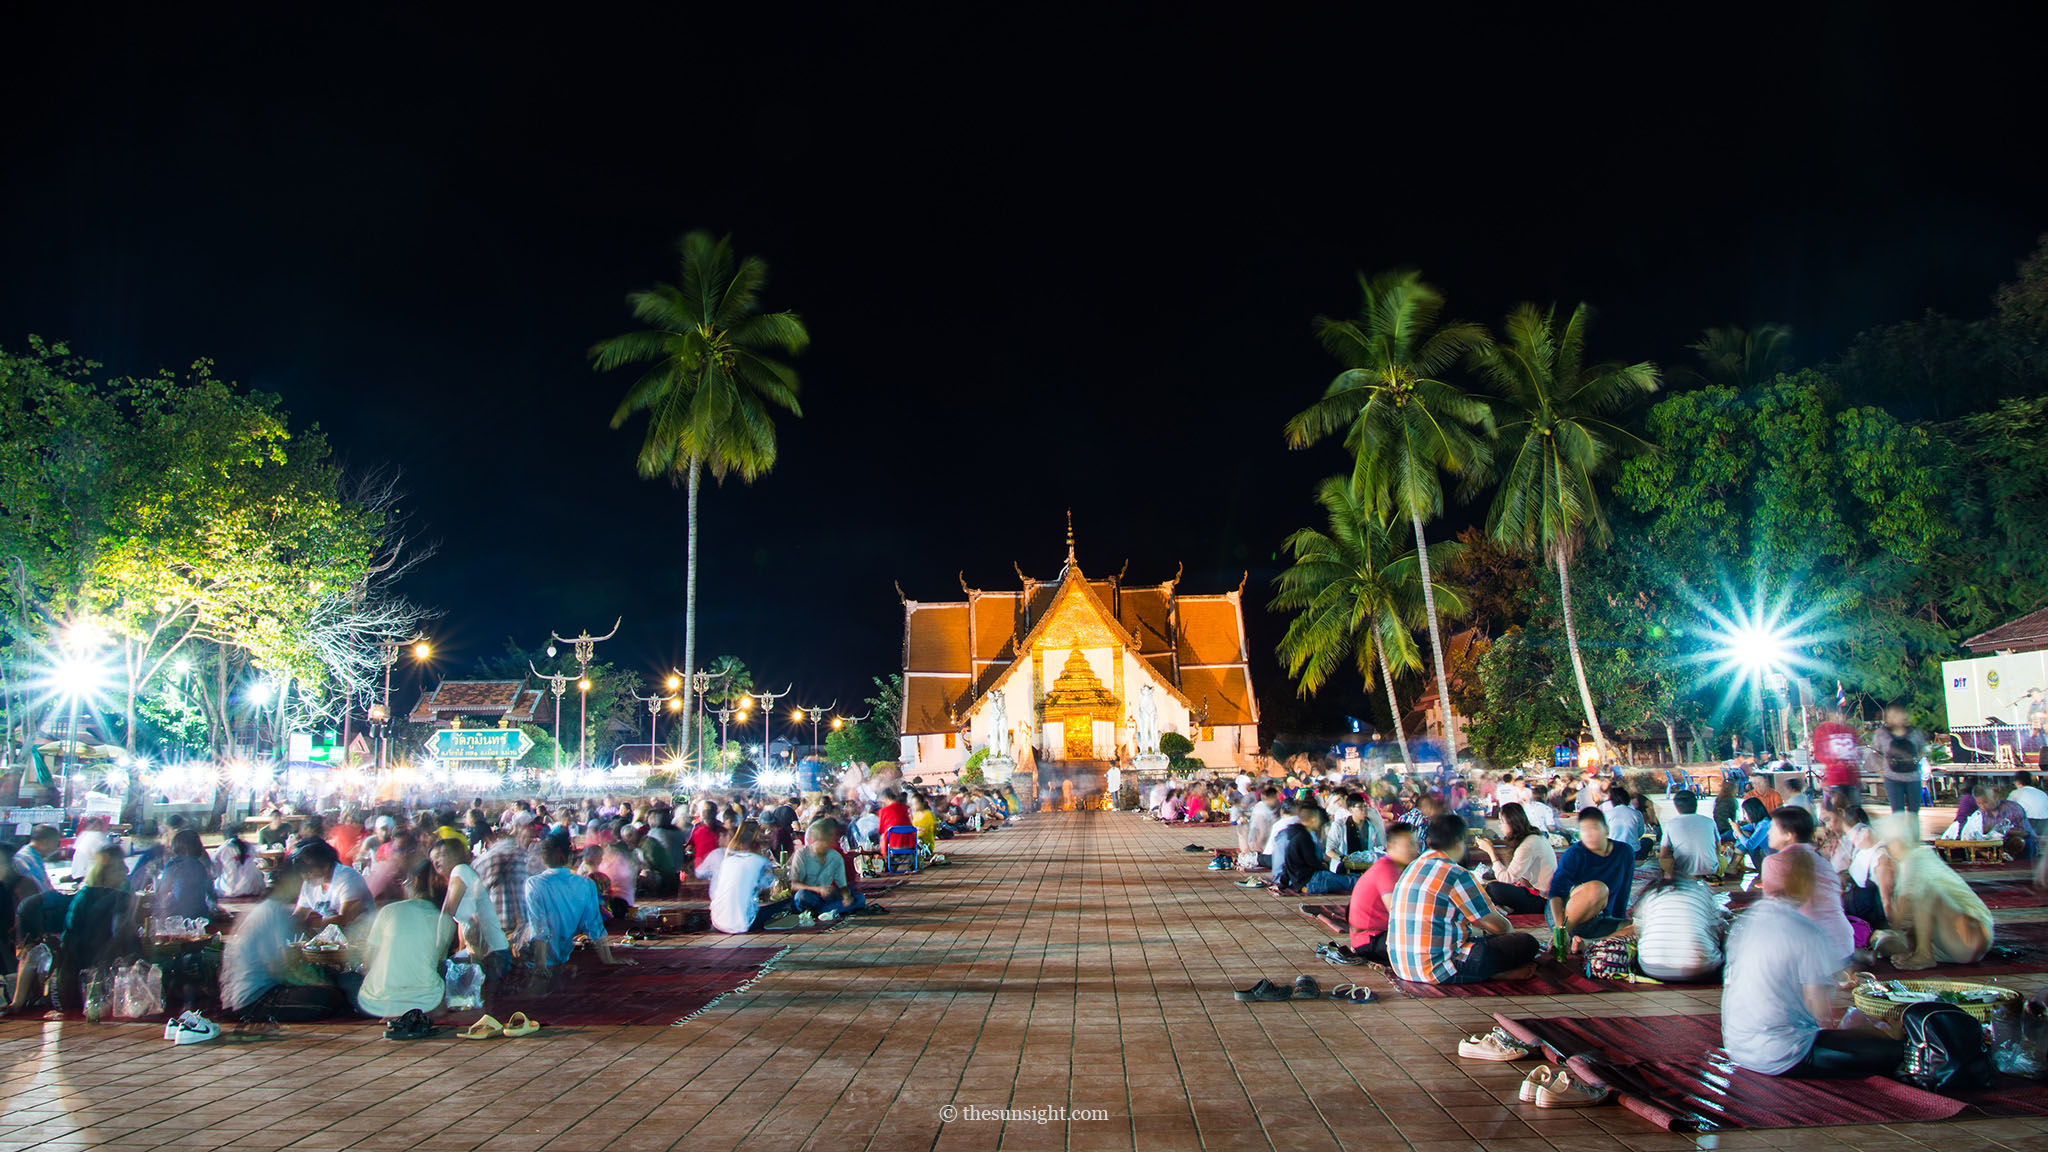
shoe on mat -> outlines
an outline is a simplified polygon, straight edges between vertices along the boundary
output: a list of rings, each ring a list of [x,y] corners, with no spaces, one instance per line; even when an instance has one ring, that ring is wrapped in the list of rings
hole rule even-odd
[[[1591,1086],[1580,1082],[1566,1069],[1559,1069],[1550,1081],[1537,1085],[1534,1102],[1537,1107],[1547,1109],[1588,1107],[1604,1103],[1610,1094],[1608,1088]]]
[[[435,1028],[425,1013],[417,1009],[412,1009],[388,1023],[384,1034],[387,1039],[400,1040],[422,1039],[434,1034]]]
[[[1303,974],[1297,977],[1293,987],[1294,997],[1308,999],[1319,999],[1322,994],[1318,983],[1311,975]]]
[[[1533,1054],[1534,1048],[1513,1039],[1500,1027],[1482,1036],[1471,1036],[1459,1042],[1458,1055],[1464,1059],[1499,1062],[1509,1062],[1521,1060]]]
[[[1230,866],[1229,862],[1221,858],[1213,858],[1207,865],[1208,869],[1214,871],[1228,870]]]
[[[475,1022],[457,1032],[459,1038],[471,1040],[480,1040],[500,1037],[504,1035],[504,1025],[491,1016],[487,1014]]]
[[[1534,1103],[1538,1089],[1549,1084],[1559,1070],[1547,1064],[1536,1068],[1527,1075],[1520,1085],[1518,1095],[1523,1103]]]
[[[1331,942],[1317,947],[1315,954],[1333,966],[1363,966],[1369,963],[1366,959],[1347,947]]]
[[[195,1012],[187,1012],[176,1021],[177,1029],[171,1037],[172,1042],[179,1045],[193,1044],[213,1040],[220,1035],[220,1027]]]
[[[818,914],[815,921],[820,924],[829,924],[835,922],[841,917],[842,913],[835,911],[826,911]]]
[[[1250,988],[1233,992],[1236,1001],[1249,1003],[1286,1001],[1292,998],[1294,994],[1292,990],[1275,985],[1269,980],[1263,978]]]

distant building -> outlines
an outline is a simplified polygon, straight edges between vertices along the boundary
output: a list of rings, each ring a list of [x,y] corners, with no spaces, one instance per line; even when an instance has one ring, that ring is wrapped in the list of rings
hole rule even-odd
[[[421,696],[408,718],[414,724],[432,724],[439,728],[455,727],[458,719],[463,727],[478,727],[515,726],[526,723],[543,724],[542,714],[551,718],[551,709],[542,708],[543,689],[529,687],[526,678],[511,680],[444,680]]]
[[[1157,585],[1125,586],[1120,576],[1090,580],[1077,563],[1070,529],[1066,562],[1058,578],[1045,582],[1022,575],[1017,591],[986,591],[961,585],[966,600],[932,603],[904,599],[904,709],[899,721],[903,774],[943,782],[958,772],[971,752],[990,747],[1000,718],[1004,746],[1021,767],[1053,763],[1128,764],[1135,753],[1146,686],[1159,733],[1179,733],[1195,743],[1195,755],[1211,768],[1249,766],[1258,750],[1258,709],[1250,678],[1240,589],[1213,595],[1179,595],[1177,578]]]

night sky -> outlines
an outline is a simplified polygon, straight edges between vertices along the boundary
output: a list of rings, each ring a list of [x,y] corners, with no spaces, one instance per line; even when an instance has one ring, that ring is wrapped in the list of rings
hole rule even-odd
[[[765,302],[805,316],[804,418],[783,420],[780,467],[754,486],[705,490],[699,657],[730,651],[804,702],[853,699],[900,664],[901,615],[892,581],[922,600],[1014,585],[1013,560],[1038,577],[1056,575],[1071,506],[1084,569],[1152,583],[1186,563],[1186,591],[1231,589],[1249,569],[1256,678],[1270,714],[1291,695],[1267,654],[1280,628],[1262,608],[1279,538],[1312,518],[1311,482],[1343,466],[1338,447],[1287,453],[1279,429],[1335,372],[1311,337],[1311,318],[1356,308],[1355,271],[1416,264],[1450,294],[1453,314],[1493,322],[1518,299],[1594,302],[1594,355],[1674,363],[1703,326],[1792,323],[1802,359],[1825,359],[1859,330],[1937,309],[1971,317],[2047,225],[2035,40],[2008,8],[1691,8],[1698,25],[1572,5],[1503,18],[1463,5],[1410,25],[1387,4],[1342,14],[1253,4],[1197,16],[1177,5],[1060,17],[1033,5],[998,25],[972,7],[697,5],[480,9],[475,17],[295,13],[55,4],[0,15],[6,165],[0,169],[0,341],[62,337],[119,372],[214,358],[222,374],[278,393],[356,464],[397,463],[441,552],[407,590],[446,611],[435,632],[449,667],[548,631],[626,625],[608,652],[650,670],[680,659],[684,496],[632,471],[641,426],[607,426],[627,379],[593,374],[584,350],[631,325],[623,294],[674,274],[673,241],[691,227],[727,232],[774,271]],[[1325,717],[1358,705],[1355,685],[1317,706]]]

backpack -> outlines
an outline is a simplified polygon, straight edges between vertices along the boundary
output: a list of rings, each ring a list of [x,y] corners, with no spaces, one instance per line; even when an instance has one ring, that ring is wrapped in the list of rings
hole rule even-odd
[[[1925,1089],[1944,1093],[1963,1092],[1990,1087],[1994,1077],[1994,1065],[1984,1038],[1984,1027],[1974,1016],[1954,1005],[1941,1002],[1925,1002],[1908,1005],[1902,1015],[1900,1028],[1905,1051],[1899,1079]]]

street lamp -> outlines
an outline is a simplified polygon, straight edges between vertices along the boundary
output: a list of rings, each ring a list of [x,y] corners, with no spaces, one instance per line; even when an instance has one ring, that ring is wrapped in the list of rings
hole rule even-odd
[[[780,693],[754,692],[751,698],[759,702],[763,713],[764,737],[762,761],[757,770],[767,767],[771,758],[770,747],[772,740],[772,722],[774,714],[774,702],[789,695],[794,685],[792,685]]]
[[[537,678],[548,682],[554,699],[554,739],[555,743],[554,770],[558,775],[561,768],[560,760],[561,756],[560,728],[561,718],[561,701],[568,683],[578,678],[569,674],[553,675],[538,673],[529,660],[529,671]],[[554,650],[551,645],[548,651],[552,655]]]
[[[815,756],[819,749],[819,732],[823,719],[836,705],[836,697],[833,702],[823,707],[799,707],[796,712],[796,719],[800,722],[807,717],[813,728],[813,740],[812,751]],[[834,724],[835,730],[839,725],[835,718]]]
[[[52,668],[50,682],[58,694],[65,698],[68,708],[68,718],[65,733],[65,756],[59,763],[58,795],[60,810],[68,812],[69,779],[76,766],[81,746],[78,733],[78,716],[81,702],[104,687],[106,671],[89,653],[89,647],[98,634],[88,627],[78,625],[66,636],[66,649]]]
[[[706,670],[698,670],[690,676],[690,685],[697,697],[697,716],[696,727],[691,736],[691,745],[695,748],[702,728],[706,697],[713,683],[727,679],[732,674],[728,671],[714,674]],[[693,761],[700,772],[703,768],[701,748],[697,748]]]
[[[737,706],[721,706],[710,711],[717,717],[720,727],[720,736],[719,751],[721,768],[726,758],[728,737],[727,725],[729,720],[736,717],[744,727],[748,719],[748,704],[744,703]]]
[[[391,720],[390,705],[392,672],[402,648],[410,647],[416,662],[424,662],[432,656],[431,644],[421,635],[405,641],[386,640],[379,643],[380,658],[385,670],[383,699],[381,704],[372,708],[370,718],[373,724],[380,725],[377,767],[380,772],[387,767],[389,734]]]
[[[586,630],[571,638],[565,638],[550,630],[552,642],[546,652],[552,658],[557,654],[555,644],[570,644],[579,667],[578,686],[582,695],[579,701],[581,731],[579,745],[578,770],[587,767],[587,693],[590,687],[588,668],[594,657],[595,645],[616,635],[622,622],[621,616],[615,622],[614,628],[603,636],[593,636]]]
[[[650,719],[649,760],[649,770],[653,771],[657,735],[656,726],[661,707],[666,703],[673,709],[677,701],[673,696],[658,694],[643,697],[633,692],[634,698],[647,706]],[[668,678],[667,683],[672,690],[680,683],[679,678],[673,675]]]

